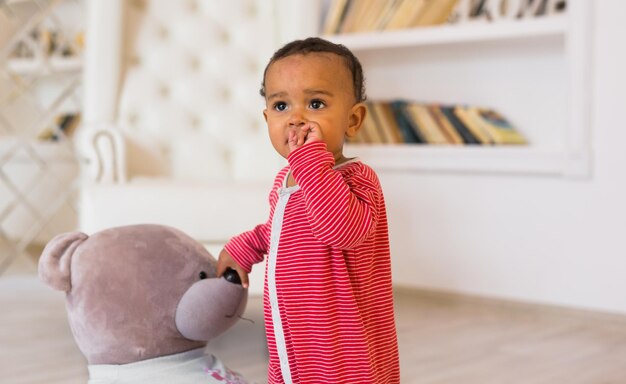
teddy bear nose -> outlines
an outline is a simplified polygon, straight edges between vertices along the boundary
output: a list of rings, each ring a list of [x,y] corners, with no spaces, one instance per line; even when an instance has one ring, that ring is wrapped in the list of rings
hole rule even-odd
[[[241,280],[238,274],[235,270],[231,268],[227,268],[224,273],[223,276],[226,280],[232,283],[241,285]]]

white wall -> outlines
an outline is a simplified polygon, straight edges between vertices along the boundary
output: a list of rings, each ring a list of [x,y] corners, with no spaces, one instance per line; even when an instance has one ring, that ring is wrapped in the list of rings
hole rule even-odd
[[[626,170],[625,131],[623,111],[626,105],[626,48],[621,40],[626,33],[623,17],[626,13],[626,2],[619,0],[595,0],[594,5],[594,57],[592,121],[593,159],[592,176],[584,181],[554,177],[422,173],[380,173],[389,208],[395,284],[405,285],[505,298],[626,313],[626,243],[618,238],[626,232]]]
[[[620,237],[626,233],[626,135],[624,110],[626,105],[626,48],[620,38],[626,35],[626,24],[622,18],[626,13],[626,2],[618,0],[594,0],[593,32],[593,90],[592,119],[593,161],[591,178],[583,180],[564,179],[559,177],[515,176],[469,174],[380,173],[389,209],[392,243],[394,278],[396,284],[512,299],[626,313],[626,243]]]

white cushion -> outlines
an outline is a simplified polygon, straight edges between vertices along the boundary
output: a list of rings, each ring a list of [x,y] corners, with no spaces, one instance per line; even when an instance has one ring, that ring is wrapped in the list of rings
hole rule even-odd
[[[225,181],[230,178],[230,170],[224,162],[224,147],[218,145],[215,140],[207,135],[196,133],[182,136],[172,143],[170,148],[171,170],[171,175],[173,179],[185,181],[204,182],[214,182]]]
[[[163,152],[169,164],[158,164],[163,170],[162,174],[181,180],[208,181],[231,179],[237,180],[275,173],[277,167],[265,150],[273,151],[265,134],[264,145],[256,145],[259,134],[267,132],[262,116],[264,101],[258,92],[266,63],[277,46],[277,38],[273,25],[272,3],[260,0],[245,0],[229,2],[218,2],[211,0],[183,1],[159,0],[147,0],[140,2],[128,2],[126,36],[126,64],[120,92],[118,125],[135,136],[149,136],[156,140],[157,152]],[[130,178],[143,174],[141,168],[129,169]],[[250,159],[256,159],[254,168],[244,165]],[[133,157],[141,155],[128,152],[129,164]]]
[[[175,182],[170,179],[148,178],[140,178],[125,184],[96,184],[85,185],[81,191],[80,206],[80,229],[89,234],[109,227],[142,223],[157,223],[176,227],[202,242],[222,242],[267,220],[269,215],[268,198],[273,179],[263,183],[221,183]]]

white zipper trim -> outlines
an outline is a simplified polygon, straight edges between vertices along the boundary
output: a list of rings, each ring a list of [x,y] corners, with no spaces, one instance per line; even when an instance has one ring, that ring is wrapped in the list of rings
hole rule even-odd
[[[275,276],[277,252],[283,221],[285,209],[291,193],[297,191],[299,187],[296,186],[288,188],[279,188],[278,191],[279,198],[276,204],[272,221],[270,241],[270,247],[268,257],[268,274],[267,274],[269,298],[275,339],[280,365],[282,375],[285,383],[292,383],[291,375],[287,353],[286,344],[278,302]]]

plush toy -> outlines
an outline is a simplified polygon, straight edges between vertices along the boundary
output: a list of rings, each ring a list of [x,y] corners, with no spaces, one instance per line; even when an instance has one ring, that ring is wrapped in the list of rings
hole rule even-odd
[[[46,245],[39,262],[39,276],[47,284],[66,293],[66,303],[69,321],[75,340],[89,363],[90,383],[245,383],[239,375],[226,368],[218,358],[203,351],[207,342],[233,325],[243,313],[247,300],[247,291],[241,285],[235,272],[231,270],[221,278],[216,278],[216,261],[198,242],[176,229],[158,225],[136,225],[108,229],[89,236],[79,231],[58,235]]]

